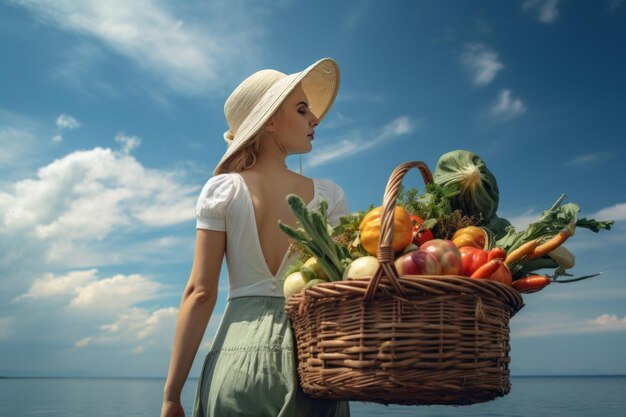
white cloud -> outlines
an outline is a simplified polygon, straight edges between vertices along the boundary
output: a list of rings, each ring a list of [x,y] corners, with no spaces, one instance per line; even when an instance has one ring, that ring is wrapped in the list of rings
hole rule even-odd
[[[115,141],[122,144],[122,153],[127,155],[134,149],[140,145],[141,139],[135,136],[127,136],[121,133],[118,133],[115,138]]]
[[[520,115],[526,112],[526,108],[521,99],[513,97],[511,91],[507,89],[501,91],[497,101],[491,109],[492,116],[505,120],[507,120]]]
[[[607,219],[608,220],[622,221],[626,220],[626,203],[618,203],[614,205],[604,208],[588,217],[601,220]]]
[[[161,308],[151,311],[141,308],[133,307],[126,310],[118,316],[116,320],[110,323],[100,325],[98,333],[89,336],[85,336],[75,342],[74,348],[79,349],[91,346],[104,346],[127,347],[131,353],[142,353],[148,350],[170,350],[173,344],[176,323],[179,312],[178,308],[172,307]],[[211,344],[214,335],[222,316],[218,314],[213,314],[207,326],[205,337],[199,346],[199,350],[208,350]]]
[[[149,347],[169,348],[172,343],[160,343],[169,340],[173,340],[175,326],[178,313],[178,309],[173,307],[162,308],[152,311],[141,308],[131,307],[120,314],[114,322],[100,325],[99,328],[100,332],[90,336],[86,336],[75,342],[74,348],[84,348],[91,345],[132,347],[132,353],[142,353]]]
[[[525,0],[523,4],[523,10],[529,12],[536,14],[538,20],[541,22],[546,24],[555,22],[559,18],[558,4],[559,0]]]
[[[76,151],[39,169],[36,178],[17,181],[9,192],[0,192],[0,227],[7,229],[28,228],[35,231],[35,237],[42,239],[58,238],[67,239],[102,239],[111,233],[114,228],[124,228],[129,231],[142,226],[162,226],[175,224],[195,218],[196,189],[179,183],[176,173],[158,171],[145,168],[131,156],[116,153],[109,149],[96,148],[86,151]]]
[[[343,158],[347,156],[352,155],[360,151],[360,150],[357,144],[357,140],[350,140],[344,139],[330,147],[324,148],[316,152],[309,160],[309,166],[318,166],[333,160]]]
[[[584,154],[569,160],[565,162],[565,165],[569,165],[580,166],[586,165],[595,164],[609,160],[615,157],[614,153],[606,152],[598,152],[592,153]]]
[[[174,13],[173,8],[184,10],[184,6],[164,3],[158,0],[138,0],[134,1],[114,0],[103,2],[64,0],[49,2],[37,0],[13,0],[23,6],[41,21],[78,35],[84,39],[93,40],[122,56],[138,67],[143,73],[153,75],[160,83],[168,86],[170,90],[187,95],[204,94],[224,82],[224,74],[230,73],[227,69],[239,64],[254,63],[259,57],[259,38],[262,33],[259,15],[252,12],[264,6],[253,7],[246,4],[231,4],[220,1],[204,5],[185,21]],[[65,70],[85,74],[83,69],[74,67]]]
[[[57,275],[48,273],[35,280],[25,292],[3,307],[12,306],[11,316],[0,320],[0,340],[12,340],[21,342],[54,344],[71,347],[75,350],[96,346],[107,346],[129,352],[164,351],[171,349],[178,312],[177,308],[170,306],[151,308],[138,307],[139,303],[171,296],[171,289],[149,277],[138,274],[101,276],[96,269],[72,271]],[[212,337],[221,316],[216,313],[209,323],[209,329],[205,334],[207,338]],[[175,293],[179,299],[182,289],[176,289]],[[14,332],[18,327],[22,332]]]
[[[604,314],[592,319],[573,318],[569,316],[552,312],[550,315],[529,313],[522,317],[516,317],[511,322],[511,337],[516,338],[533,337],[550,335],[551,336],[565,334],[571,334],[569,335],[621,331],[626,331],[626,317],[621,318],[613,314]]]
[[[620,319],[618,316],[609,314],[604,314],[588,322],[591,326],[596,326],[596,329],[611,330],[626,330],[626,316]]]
[[[14,301],[17,302],[28,299],[36,300],[65,295],[69,294],[73,294],[82,287],[96,281],[96,269],[80,271],[73,271],[64,276],[56,277],[52,274],[47,274],[42,278],[35,281],[31,286],[27,293],[15,298]]]
[[[504,67],[504,65],[500,62],[497,54],[493,51],[488,49],[485,45],[478,43],[466,44],[465,50],[461,55],[460,60],[473,75],[473,83],[478,86],[484,86],[489,84]]]
[[[53,136],[51,140],[52,140],[53,143],[61,143],[63,141],[63,137],[59,134],[57,134]]]
[[[349,137],[335,141],[334,145],[325,147],[315,151],[308,161],[308,166],[318,166],[337,159],[341,159],[358,153],[379,145],[394,138],[408,134],[414,131],[416,127],[414,122],[410,120],[407,116],[401,116],[386,125],[376,134],[372,137],[368,138],[358,132],[351,133]]]
[[[199,189],[185,184],[183,171],[166,171],[146,168],[131,155],[109,149],[96,148],[89,150],[73,152],[38,169],[35,177],[5,182],[0,190],[0,296],[4,290],[8,294],[23,290],[24,283],[30,283],[33,276],[39,276],[52,270],[63,270],[118,265],[128,262],[144,263],[148,261],[153,265],[172,263],[180,249],[193,250],[193,243],[170,235],[144,235],[148,231],[175,225],[195,219],[195,206]]]
[[[81,125],[76,119],[71,116],[63,114],[62,114],[57,117],[56,122],[57,127],[61,128],[62,129],[74,129],[80,127]]]
[[[145,301],[151,300],[156,298],[158,289],[162,288],[160,284],[152,281],[147,278],[137,274],[128,275],[117,274],[116,276],[98,280],[75,290],[75,296],[71,301],[69,307],[80,309],[92,309],[117,311],[122,308]]]
[[[157,298],[162,285],[138,274],[126,275],[119,274],[109,277],[98,279],[96,269],[81,271],[72,271],[65,275],[59,276],[52,274],[47,274],[42,278],[34,281],[27,293],[14,298],[14,303],[60,298],[69,301],[66,308],[81,312],[88,311],[101,313],[108,312],[116,312],[130,307],[135,304]]]

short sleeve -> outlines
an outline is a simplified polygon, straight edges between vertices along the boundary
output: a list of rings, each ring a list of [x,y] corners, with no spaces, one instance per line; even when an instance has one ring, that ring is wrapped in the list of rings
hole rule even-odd
[[[333,203],[334,203],[329,210],[328,217],[330,223],[334,226],[338,224],[340,217],[350,214],[348,202],[343,189],[339,185],[332,183],[334,184]]]
[[[226,215],[235,193],[235,184],[232,175],[228,174],[219,174],[209,179],[205,184],[198,199],[196,207],[196,215],[197,221],[196,228],[224,231],[226,230]]]

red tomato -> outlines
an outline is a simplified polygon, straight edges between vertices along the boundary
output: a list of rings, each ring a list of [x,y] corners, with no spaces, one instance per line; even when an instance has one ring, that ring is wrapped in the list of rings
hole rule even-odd
[[[419,248],[423,243],[434,239],[434,235],[430,229],[425,229],[421,227],[424,221],[422,218],[416,215],[411,215],[410,218],[413,225],[413,238],[412,243],[416,244]]]
[[[459,248],[462,258],[463,272],[463,276],[470,277],[477,269],[488,261],[488,253],[481,249],[469,246],[465,246],[460,248]]]

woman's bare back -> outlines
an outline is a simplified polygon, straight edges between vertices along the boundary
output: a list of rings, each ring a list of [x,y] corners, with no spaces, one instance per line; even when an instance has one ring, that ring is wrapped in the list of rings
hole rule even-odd
[[[314,197],[315,190],[313,180],[295,173],[289,173],[279,178],[270,178],[266,175],[250,169],[240,173],[246,183],[252,199],[259,241],[268,268],[273,277],[277,274],[289,246],[287,237],[278,226],[278,220],[293,227],[296,227],[296,219],[286,200],[286,196],[291,193],[298,194],[307,205]]]

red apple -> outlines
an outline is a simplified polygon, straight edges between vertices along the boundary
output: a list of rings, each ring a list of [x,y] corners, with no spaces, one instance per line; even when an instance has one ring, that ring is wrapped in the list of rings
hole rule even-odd
[[[459,250],[451,240],[437,239],[428,241],[420,246],[420,250],[428,252],[436,256],[441,266],[442,271],[441,275],[462,275],[463,271],[462,256]]]
[[[415,250],[401,256],[394,262],[399,275],[441,275],[441,267],[436,256],[425,251],[419,250]]]

